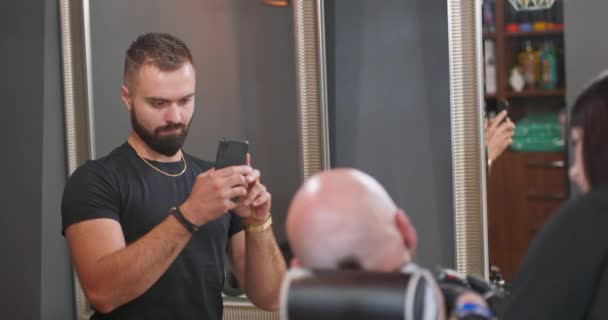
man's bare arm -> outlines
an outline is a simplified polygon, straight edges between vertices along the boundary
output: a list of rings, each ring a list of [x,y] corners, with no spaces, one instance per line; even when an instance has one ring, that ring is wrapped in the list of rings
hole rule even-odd
[[[274,311],[278,310],[280,285],[283,277],[286,271],[286,266],[285,261],[277,245],[271,227],[262,232],[252,233],[244,231],[236,234],[230,239],[230,256],[233,262],[235,275],[241,287],[243,287],[248,297],[256,306],[269,311]]]
[[[168,268],[187,243],[191,235],[171,214],[168,218],[144,236],[126,247],[121,227],[117,221],[109,219],[97,219],[81,222],[70,226],[65,231],[74,264],[85,293],[90,302],[97,311],[107,313],[141,295],[153,285]]]
[[[151,287],[168,268],[190,239],[191,234],[174,216],[169,215],[166,219],[141,238],[126,246],[120,223],[111,219],[94,219],[71,225],[65,231],[73,261],[87,297],[96,310],[107,313],[139,296]],[[244,175],[251,173],[251,168],[244,166],[208,171],[199,175],[188,198],[180,207],[187,220],[199,226],[215,219],[235,206],[231,198],[245,195],[248,191],[242,186],[246,183]]]

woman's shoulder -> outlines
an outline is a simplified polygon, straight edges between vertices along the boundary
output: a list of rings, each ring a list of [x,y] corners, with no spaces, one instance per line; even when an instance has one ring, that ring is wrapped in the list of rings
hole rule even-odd
[[[570,219],[576,218],[578,220],[582,219],[583,217],[588,218],[608,219],[608,188],[598,188],[578,196],[576,196],[565,204],[560,211],[565,213],[562,214],[565,218]]]
[[[603,188],[590,191],[585,194],[576,196],[569,200],[559,209],[554,213],[543,228],[543,233],[560,235],[569,234],[577,234],[586,233],[593,236],[600,234],[608,234],[604,231],[608,224],[608,189]]]
[[[588,203],[588,205],[595,209],[605,212],[608,208],[608,186],[604,186],[602,187],[593,189],[589,192],[581,197],[581,201]]]

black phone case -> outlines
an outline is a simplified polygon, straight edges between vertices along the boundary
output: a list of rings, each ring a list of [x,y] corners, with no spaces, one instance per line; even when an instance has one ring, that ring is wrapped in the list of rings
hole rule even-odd
[[[248,150],[248,141],[232,140],[223,139],[219,141],[219,143],[216,158],[215,168],[219,169],[231,166],[246,165],[246,158]]]

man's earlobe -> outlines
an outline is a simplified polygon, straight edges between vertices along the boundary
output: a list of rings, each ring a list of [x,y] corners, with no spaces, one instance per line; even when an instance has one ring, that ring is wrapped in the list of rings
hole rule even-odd
[[[121,87],[121,98],[127,110],[130,111],[132,106],[131,106],[129,89],[127,87],[124,83]]]
[[[411,250],[415,250],[417,246],[417,233],[410,220],[406,213],[400,208],[395,215],[395,224],[400,233],[402,234],[404,241],[406,247]]]

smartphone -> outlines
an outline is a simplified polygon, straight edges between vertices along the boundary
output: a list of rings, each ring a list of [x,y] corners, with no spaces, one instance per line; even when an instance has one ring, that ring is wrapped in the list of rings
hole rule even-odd
[[[231,140],[222,138],[219,142],[216,158],[215,167],[217,169],[221,169],[226,167],[233,166],[245,165],[247,157],[248,149],[248,142],[240,140]]]
[[[497,113],[499,113],[504,110],[507,110],[508,112],[509,107],[509,103],[507,100],[501,99],[502,100],[498,101],[496,106],[497,108]]]
[[[496,113],[491,116],[490,119],[493,120],[498,114],[504,110],[509,111],[509,106],[510,108],[509,102],[506,100],[502,99],[498,101],[496,105]],[[508,118],[508,113],[506,117],[500,122],[502,123],[506,122]]]

